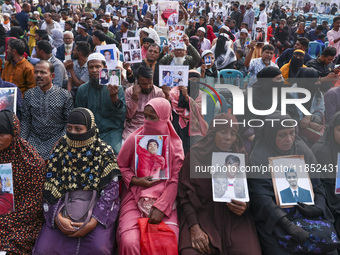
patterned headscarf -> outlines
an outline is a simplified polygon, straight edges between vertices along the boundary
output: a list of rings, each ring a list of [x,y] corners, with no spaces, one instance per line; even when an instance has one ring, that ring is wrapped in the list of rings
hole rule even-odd
[[[117,164],[113,149],[99,138],[99,132],[95,123],[95,119],[93,113],[89,110],[85,108],[76,108],[69,114],[82,113],[86,122],[90,125],[89,129],[87,125],[87,132],[81,136],[83,137],[90,133],[94,134],[85,140],[71,140],[68,134],[61,138],[51,154],[47,167],[47,177],[44,188],[44,198],[48,203],[53,204],[57,203],[60,198],[67,192],[75,190],[100,190],[112,181],[110,180],[121,173]]]

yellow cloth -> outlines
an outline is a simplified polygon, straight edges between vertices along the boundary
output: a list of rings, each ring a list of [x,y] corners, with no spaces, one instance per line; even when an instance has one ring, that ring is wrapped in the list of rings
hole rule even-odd
[[[2,79],[5,81],[13,83],[18,86],[18,87],[22,93],[22,95],[29,89],[35,87],[34,72],[34,67],[27,59],[23,58],[22,60],[18,62],[15,66],[7,60],[5,63],[4,69],[2,73]]]
[[[36,41],[34,36],[29,36],[28,46],[33,47],[37,46],[36,45]],[[31,26],[29,32],[31,35],[35,35],[36,33],[35,31],[40,28],[37,27],[39,26]]]

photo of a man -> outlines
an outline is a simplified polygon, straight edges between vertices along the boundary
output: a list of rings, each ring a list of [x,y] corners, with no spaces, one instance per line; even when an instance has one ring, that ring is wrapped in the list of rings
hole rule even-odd
[[[285,178],[289,185],[289,187],[285,189],[280,191],[280,194],[282,202],[283,203],[312,202],[312,199],[310,191],[306,189],[302,188],[298,186],[298,176],[296,170],[293,168],[288,168],[285,172]]]
[[[164,72],[163,73],[163,81],[162,85],[168,86],[171,87],[173,82],[172,75],[171,77],[171,73],[170,71],[166,71]],[[164,74],[165,72],[165,76]]]
[[[109,83],[111,85],[120,85],[120,79],[118,75],[120,70],[112,70],[112,72]]]
[[[240,157],[233,155],[228,155],[225,159],[225,166],[227,170],[226,172],[216,172],[213,176],[214,197],[223,200],[227,201],[233,199],[246,199],[244,180],[243,176],[240,173]]]

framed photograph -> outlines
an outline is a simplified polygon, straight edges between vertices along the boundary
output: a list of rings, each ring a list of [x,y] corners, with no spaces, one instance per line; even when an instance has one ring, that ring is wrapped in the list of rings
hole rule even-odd
[[[15,211],[14,202],[14,193],[13,180],[12,169],[12,165],[11,163],[8,163],[4,164],[0,164],[0,215]]]
[[[308,172],[305,168],[305,163],[303,154],[300,156],[293,156],[271,157],[269,159],[269,163],[271,170],[272,180],[277,204],[283,208],[293,207],[298,202],[302,202],[309,205],[314,205],[314,196],[312,184],[310,180]]]
[[[16,113],[17,103],[17,89],[19,88],[14,87],[11,87],[7,88],[0,88],[0,110],[4,110],[6,109]]]
[[[140,42],[138,37],[129,37],[127,38],[122,38],[121,42],[122,46],[122,50],[124,58],[124,61],[127,63],[138,63],[142,62],[141,47]]]
[[[212,61],[211,63],[211,57],[209,56],[205,57],[204,58],[205,64],[207,65],[211,65]]]
[[[212,166],[215,166],[216,171],[212,173],[212,181],[213,201],[218,202],[231,202],[232,199],[244,202],[249,202],[249,195],[246,174],[242,169],[245,169],[245,155],[239,153],[213,152],[212,157]]]
[[[254,37],[253,37],[256,42],[261,43],[265,43],[267,38],[267,34],[266,33],[267,29],[266,25],[260,24],[261,25],[258,24],[254,25]]]
[[[99,84],[102,85],[110,85],[108,84],[115,85],[121,85],[121,69],[110,69],[104,68],[100,70],[99,75]]]
[[[168,66],[160,65],[159,68],[159,81],[160,87],[164,85],[171,87],[182,86],[188,86],[188,76],[189,66]]]
[[[110,45],[106,45],[98,46],[96,47],[96,51],[97,53],[101,53],[105,58],[107,67],[109,69],[116,69],[117,65],[117,52],[116,45],[114,44],[108,44]]]
[[[340,157],[340,153],[338,153],[337,168],[336,177],[335,190],[335,194],[340,194],[340,173],[339,169]]]
[[[169,31],[168,42],[170,51],[174,50],[177,47],[185,48],[184,47],[183,35],[185,34],[185,30],[187,26],[179,25],[175,26],[169,26]]]
[[[126,7],[122,8],[121,9],[121,13],[123,17],[126,17],[128,12]]]
[[[169,135],[137,135],[135,141],[135,173],[137,177],[153,176],[151,179],[169,179]]]
[[[165,28],[170,25],[177,25],[178,23],[179,3],[176,1],[163,1],[158,3],[158,27],[163,28]]]

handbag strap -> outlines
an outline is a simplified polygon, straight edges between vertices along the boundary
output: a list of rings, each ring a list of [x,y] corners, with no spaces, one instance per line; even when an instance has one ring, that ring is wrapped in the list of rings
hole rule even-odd
[[[94,190],[92,192],[92,197],[88,208],[88,212],[87,217],[82,226],[78,228],[73,230],[67,229],[63,226],[59,220],[59,214],[64,207],[66,206],[66,202],[65,201],[68,201],[69,193],[68,191],[65,195],[65,198],[64,202],[60,205],[57,211],[57,221],[59,225],[60,226],[66,231],[71,231],[75,232],[84,227],[90,220],[92,216],[92,213],[95,205],[96,195],[97,197],[97,192],[98,191]]]

